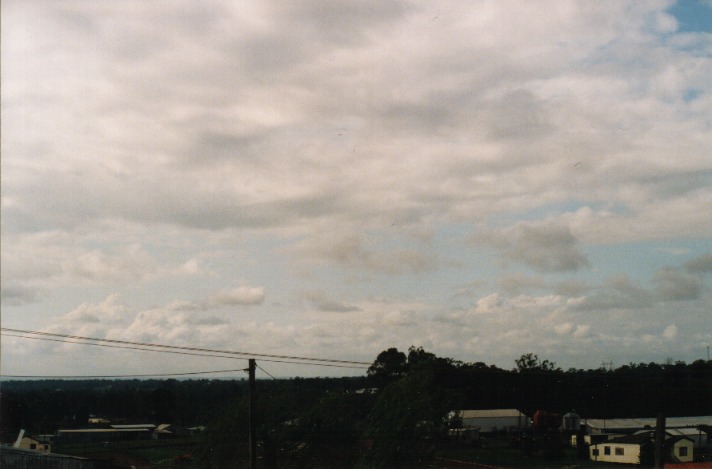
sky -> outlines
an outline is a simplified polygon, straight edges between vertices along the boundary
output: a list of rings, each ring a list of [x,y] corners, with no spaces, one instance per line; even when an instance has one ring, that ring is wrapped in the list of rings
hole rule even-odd
[[[440,356],[512,369],[520,355],[531,352],[566,369],[708,358],[712,334],[712,1],[407,1],[153,1],[5,0],[2,4],[1,243],[2,327],[115,340],[371,363],[386,348],[421,347]],[[202,372],[245,368],[245,360],[162,354],[2,336],[2,375],[82,376]],[[277,377],[363,375],[366,369],[312,366],[257,360],[263,371]],[[244,377],[241,371],[214,376]]]

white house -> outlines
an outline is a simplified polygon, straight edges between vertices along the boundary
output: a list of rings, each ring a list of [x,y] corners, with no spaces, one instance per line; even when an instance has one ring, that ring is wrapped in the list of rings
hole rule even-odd
[[[516,409],[488,409],[486,410],[457,410],[450,413],[450,419],[460,419],[462,423],[462,428],[479,428],[481,433],[491,433],[499,431],[508,431],[525,428],[530,425],[530,419],[525,415]]]
[[[591,460],[603,462],[635,464],[640,464],[641,454],[641,447],[646,444],[654,445],[654,432],[650,431],[615,438],[589,447]],[[693,450],[694,444],[692,440],[683,436],[678,436],[672,437],[668,436],[665,443],[667,456],[668,460],[672,462],[689,462],[693,461]]]

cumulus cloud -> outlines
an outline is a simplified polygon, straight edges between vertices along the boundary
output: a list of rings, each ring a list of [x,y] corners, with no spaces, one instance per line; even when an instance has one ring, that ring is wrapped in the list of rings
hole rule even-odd
[[[667,340],[670,341],[677,339],[679,330],[677,326],[673,324],[666,327],[662,333],[662,337]]]

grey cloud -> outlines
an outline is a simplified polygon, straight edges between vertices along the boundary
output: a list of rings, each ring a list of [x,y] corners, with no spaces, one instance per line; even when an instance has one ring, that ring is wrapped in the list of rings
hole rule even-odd
[[[246,305],[258,305],[263,303],[265,298],[265,290],[261,287],[253,287],[241,286],[236,288],[228,290],[222,290],[215,293],[208,298],[207,304],[211,306],[223,306]]]
[[[326,293],[320,291],[316,292],[312,292],[305,295],[306,299],[316,306],[319,311],[328,312],[337,312],[341,313],[361,311],[361,308],[334,300],[329,298]]]
[[[514,227],[489,236],[489,242],[499,250],[505,258],[521,262],[542,272],[555,272],[574,271],[589,265],[587,258],[580,252],[577,245],[578,241],[569,228],[565,226],[549,224],[520,223]]]
[[[527,291],[534,289],[541,289],[546,287],[546,282],[539,277],[530,276],[522,273],[515,273],[517,274],[506,275],[500,278],[499,285],[505,294],[512,296]]]
[[[215,316],[209,316],[211,317],[199,318],[192,318],[187,321],[189,323],[198,326],[215,326],[226,325],[230,324],[230,322],[222,318]]]
[[[700,295],[702,290],[702,280],[696,275],[688,273],[672,268],[663,268],[654,273],[653,280],[655,287],[655,291],[661,299],[670,301],[691,300],[697,299]]]
[[[636,284],[626,275],[618,275],[609,279],[600,287],[594,290],[591,294],[587,296],[582,304],[576,308],[588,311],[593,310],[600,311],[620,309],[632,309],[636,310],[654,305],[654,297],[649,291]]]
[[[506,95],[498,102],[489,104],[488,119],[484,119],[490,127],[490,134],[494,139],[510,141],[515,140],[525,140],[530,145],[537,139],[553,131],[555,127],[548,121],[548,115],[543,102],[537,100],[533,93],[527,90],[517,90]]]
[[[329,312],[353,312],[362,311],[359,307],[341,303],[334,301],[327,301],[329,300],[317,303],[317,307],[320,311]]]
[[[1,295],[0,295],[2,303],[9,306],[19,306],[24,304],[35,303],[39,300],[39,293],[36,289],[20,285],[5,285],[4,280]]]
[[[708,273],[712,272],[712,254],[705,254],[695,259],[689,260],[685,265],[686,269],[691,272],[696,273]]]
[[[321,245],[311,247],[312,255],[329,259],[347,267],[389,274],[402,274],[408,272],[422,272],[431,271],[437,267],[434,257],[427,251],[412,249],[373,249],[368,246],[366,237],[359,235],[349,235],[333,241],[331,245]]]
[[[582,282],[575,280],[570,280],[559,283],[555,287],[555,293],[561,295],[568,297],[578,297],[590,291],[590,286]]]

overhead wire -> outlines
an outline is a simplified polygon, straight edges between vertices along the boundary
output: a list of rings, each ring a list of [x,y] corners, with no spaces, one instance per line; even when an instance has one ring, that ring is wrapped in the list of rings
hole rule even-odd
[[[219,370],[192,372],[170,373],[144,374],[116,375],[8,375],[4,374],[0,375],[3,378],[26,379],[108,379],[131,378],[169,377],[174,376],[185,376],[211,374],[222,373],[230,373],[243,371],[243,369],[232,369],[230,370]]]
[[[361,369],[366,368],[369,364],[364,362],[291,356],[263,354],[209,349],[195,347],[175,346],[142,342],[135,342],[110,339],[103,339],[88,337],[9,328],[1,328],[0,333],[4,336],[64,343],[79,345],[86,345],[110,348],[185,355],[214,358],[241,359],[248,357],[260,357],[260,361],[300,365]],[[198,372],[192,373],[138,375],[112,375],[111,378],[124,378],[158,376],[181,376],[195,374],[208,374],[213,372]],[[44,378],[40,376],[20,375],[0,375],[1,377],[28,378]],[[76,378],[94,378],[98,379],[109,377],[96,375],[97,376],[77,376]],[[260,369],[274,379],[272,375],[262,368]],[[75,378],[74,376],[64,376],[68,378]],[[47,379],[55,378],[47,375]]]
[[[74,335],[8,328],[0,328],[1,331],[41,336],[45,336],[96,342],[127,345],[169,350],[177,350],[195,352],[201,352],[205,354],[221,354],[238,356],[242,357],[271,358],[320,363],[330,363],[369,366],[370,363],[345,360],[329,359],[283,355],[253,353],[249,352],[229,351],[194,347],[178,346],[141,342],[136,342],[113,339],[103,339]]]
[[[260,364],[255,363],[255,366],[266,374],[274,380],[277,380],[277,378],[276,378],[259,365]]]

